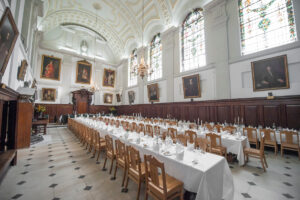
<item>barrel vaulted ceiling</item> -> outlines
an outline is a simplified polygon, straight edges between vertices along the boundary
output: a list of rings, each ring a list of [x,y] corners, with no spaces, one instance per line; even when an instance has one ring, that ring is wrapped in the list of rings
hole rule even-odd
[[[39,24],[38,29],[46,33],[58,27],[63,24],[69,23],[82,25],[99,33],[107,40],[107,44],[113,54],[116,61],[126,57],[132,49],[141,45],[142,41],[142,32],[143,0],[44,0],[44,15]],[[172,26],[176,26],[179,24],[183,14],[186,13],[194,7],[202,6],[212,0],[144,0],[144,43],[149,42],[151,37],[157,32],[161,32]]]

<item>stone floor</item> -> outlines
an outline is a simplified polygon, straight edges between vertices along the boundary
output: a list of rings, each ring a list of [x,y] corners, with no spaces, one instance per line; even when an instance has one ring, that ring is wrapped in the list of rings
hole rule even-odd
[[[129,182],[129,189],[128,193],[121,193],[121,184],[122,170],[119,170],[115,181],[110,180],[111,175],[106,171],[102,171],[103,158],[98,162],[80,145],[74,135],[66,127],[48,128],[48,133],[42,142],[34,145],[27,149],[18,151],[18,162],[17,166],[10,168],[0,187],[0,200],[13,199],[33,200],[70,199],[74,200],[78,199],[113,200],[117,200],[136,199],[137,186],[134,182]],[[296,155],[288,155],[283,158],[279,155],[275,156],[272,152],[267,151],[267,160],[269,167],[265,174],[261,168],[260,161],[251,159],[247,166],[239,168],[238,164],[230,165],[234,179],[235,195],[235,200],[244,199],[278,200],[291,199],[300,199],[300,162]],[[144,187],[143,185],[140,199],[144,199]]]

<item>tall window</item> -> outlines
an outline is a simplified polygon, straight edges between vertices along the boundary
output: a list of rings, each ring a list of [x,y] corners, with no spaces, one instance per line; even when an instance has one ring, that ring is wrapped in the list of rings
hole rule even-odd
[[[198,68],[202,66],[206,65],[205,45],[204,24],[204,20],[202,11],[203,10],[198,8],[193,11],[187,15],[187,16],[183,22],[182,27],[181,39],[182,47],[182,63],[180,71],[182,72]]]
[[[129,58],[128,75],[128,87],[132,86],[137,85],[137,73],[133,70],[134,68],[134,66],[136,66],[138,62],[137,61],[137,49],[134,49],[131,54],[130,58]]]
[[[150,58],[150,67],[153,71],[153,73],[149,76],[148,77],[148,81],[150,81],[158,79],[162,77],[162,47],[161,40],[159,32],[158,34],[154,36],[150,44],[149,56]]]
[[[239,12],[241,35],[241,51],[242,55],[248,54],[266,49],[282,45],[296,41],[297,39],[293,7],[292,0],[239,0]]]

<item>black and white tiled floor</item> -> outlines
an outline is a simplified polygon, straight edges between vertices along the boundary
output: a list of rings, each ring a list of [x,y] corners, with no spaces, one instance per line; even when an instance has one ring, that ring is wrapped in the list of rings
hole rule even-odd
[[[18,162],[17,166],[10,168],[0,187],[0,200],[12,199],[25,200],[49,200],[70,199],[74,200],[78,199],[85,200],[123,200],[136,199],[137,185],[131,181],[129,184],[129,189],[128,193],[121,193],[121,179],[123,171],[118,169],[117,178],[115,181],[110,180],[111,175],[106,171],[101,170],[103,163],[103,153],[100,162],[96,162],[96,159],[84,149],[72,133],[65,127],[51,128],[47,130],[48,134],[44,137],[44,141],[34,145],[27,149],[18,151]],[[230,166],[234,178],[235,200],[246,199],[278,200],[291,199],[300,199],[300,162],[297,156],[289,155],[283,158],[279,155],[275,156],[273,153],[268,151],[267,160],[269,167],[266,173],[263,172],[259,161],[252,158],[246,167],[240,167],[236,164]],[[142,187],[140,199],[144,199],[144,185]]]

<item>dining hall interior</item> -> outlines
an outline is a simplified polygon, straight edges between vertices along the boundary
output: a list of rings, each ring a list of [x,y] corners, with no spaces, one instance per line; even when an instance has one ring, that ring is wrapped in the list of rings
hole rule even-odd
[[[131,200],[135,199],[164,200],[241,200],[245,199],[270,200],[300,199],[300,41],[300,1],[296,0],[0,0],[0,200],[39,200]]]

